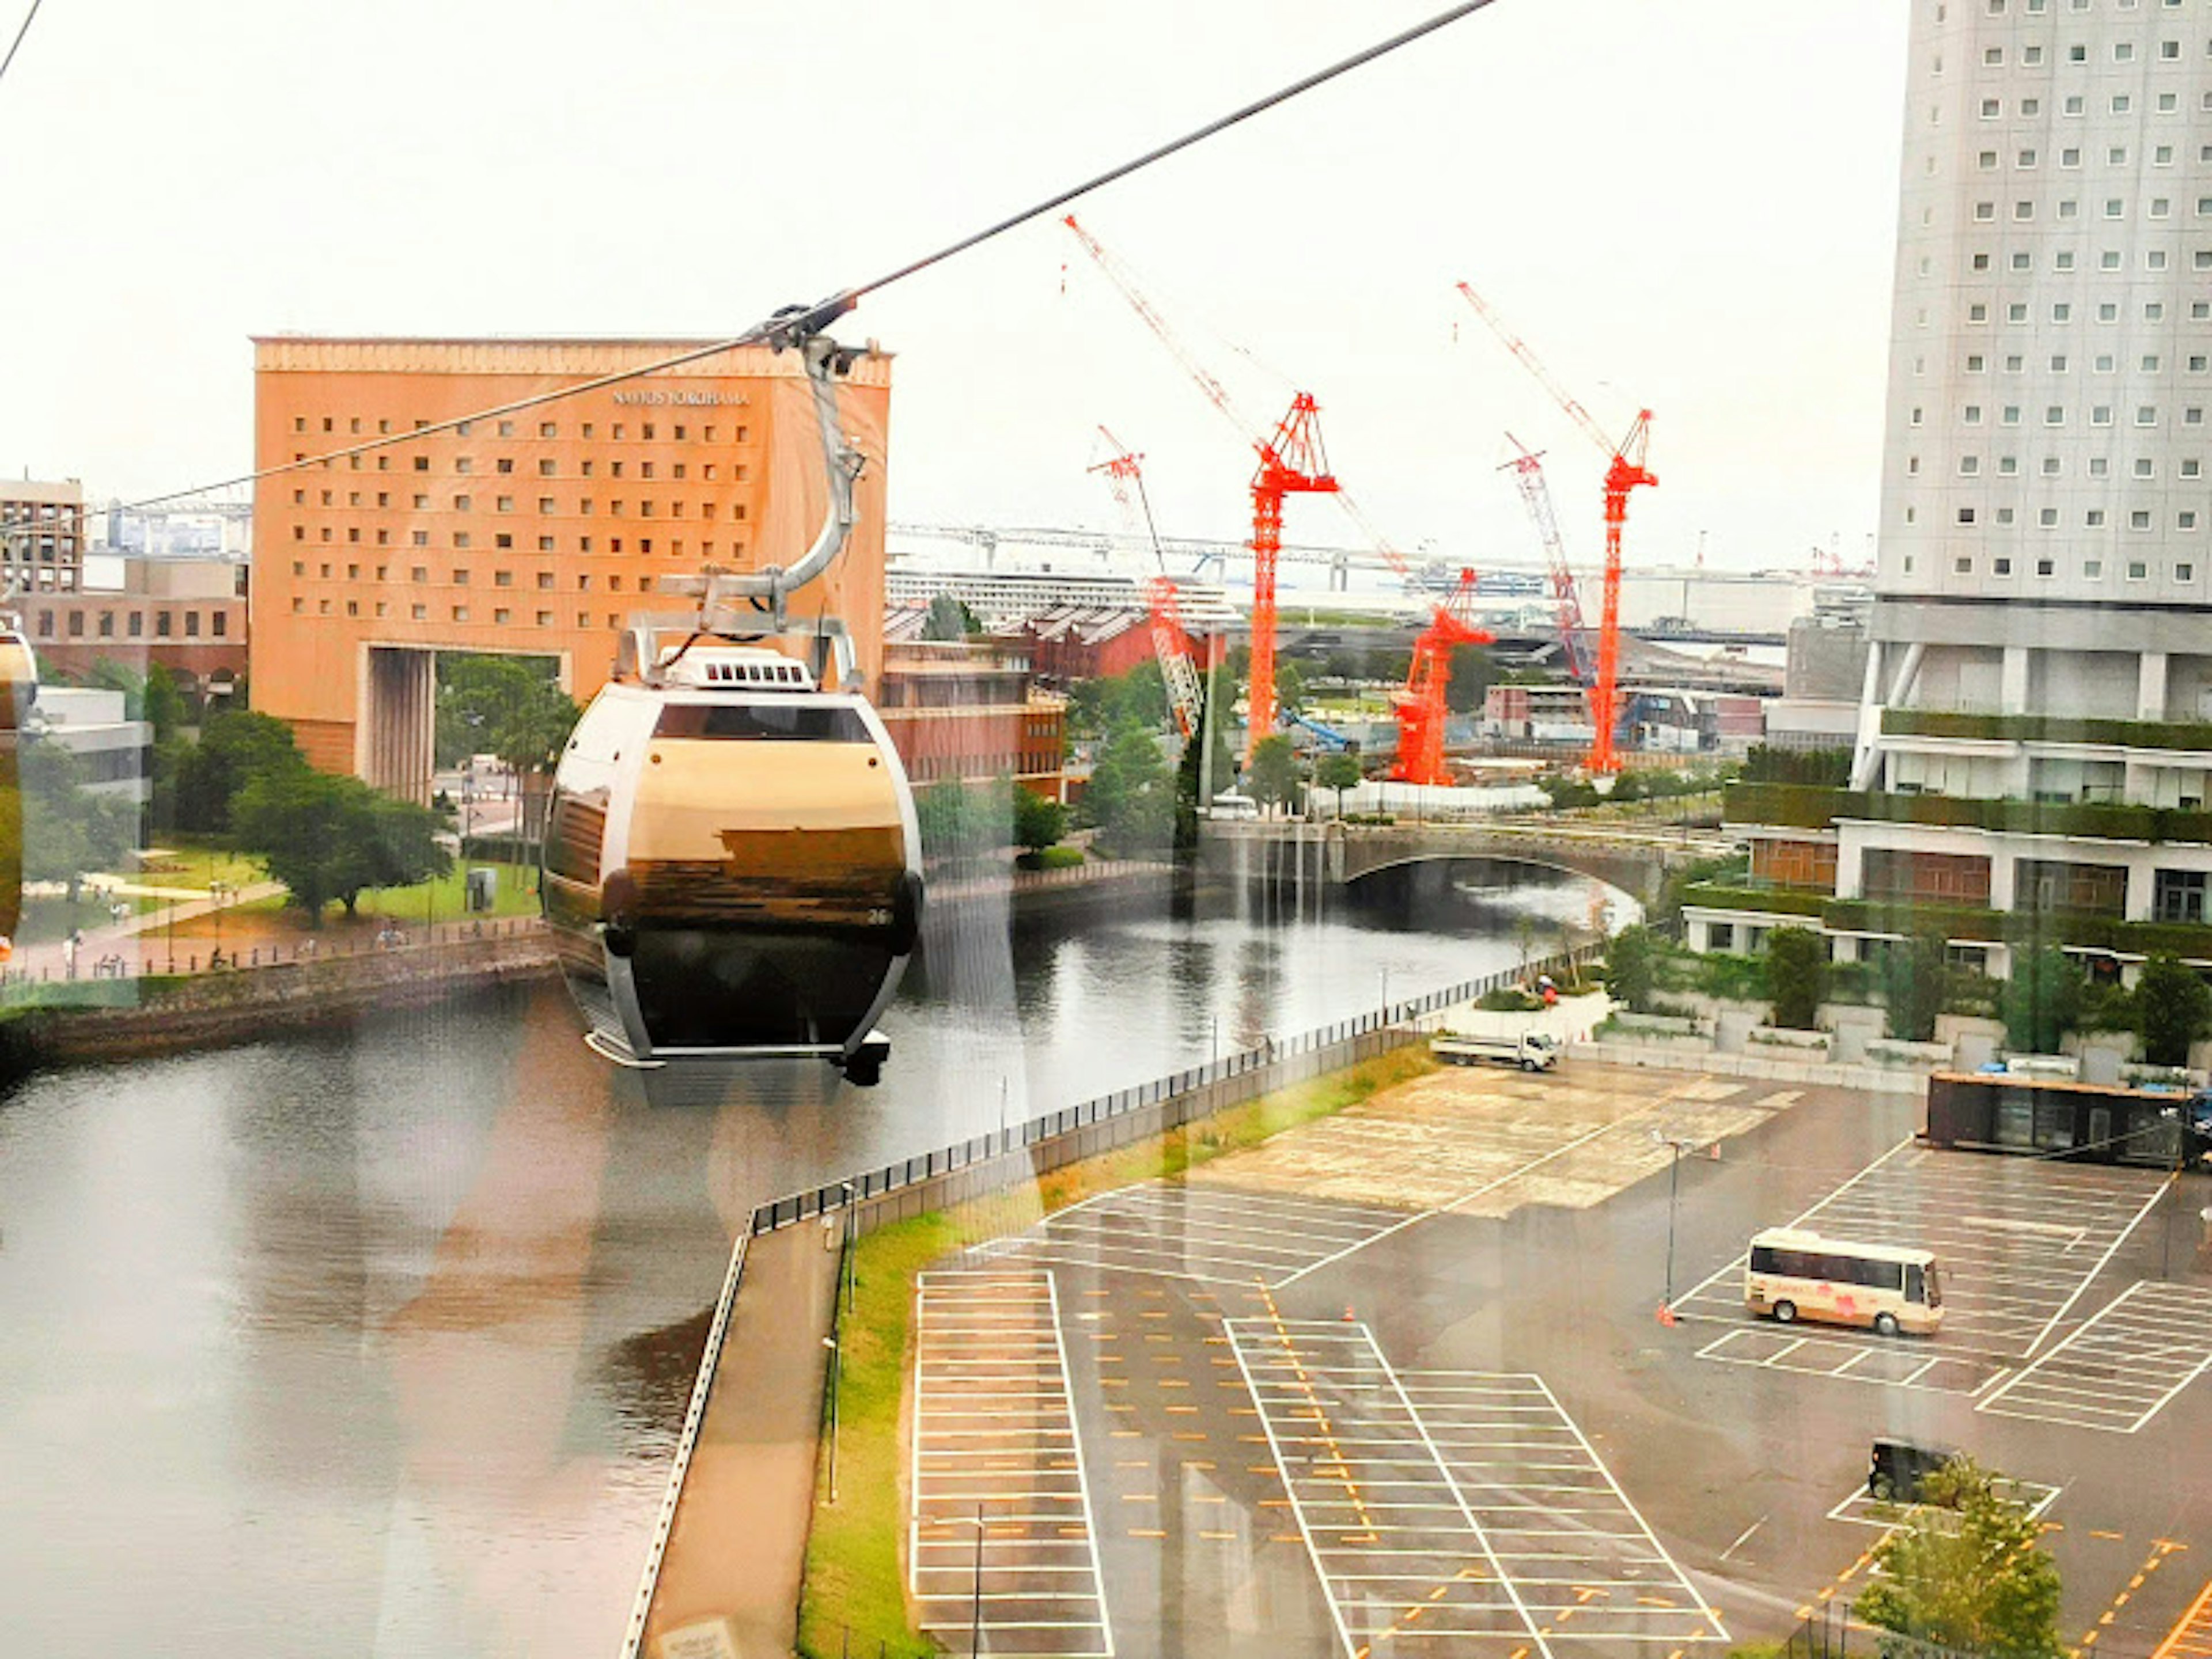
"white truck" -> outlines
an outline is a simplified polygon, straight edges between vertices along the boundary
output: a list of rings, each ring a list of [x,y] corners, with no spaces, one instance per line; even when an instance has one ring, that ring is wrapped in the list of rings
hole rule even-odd
[[[1553,1037],[1544,1032],[1524,1031],[1516,1033],[1489,1036],[1443,1032],[1431,1039],[1431,1054],[1447,1064],[1473,1065],[1485,1060],[1520,1066],[1524,1071],[1550,1070],[1557,1065],[1559,1046]]]

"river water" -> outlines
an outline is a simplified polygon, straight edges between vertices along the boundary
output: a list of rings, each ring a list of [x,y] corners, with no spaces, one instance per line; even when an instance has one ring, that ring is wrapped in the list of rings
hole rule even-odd
[[[489,994],[319,1035],[31,1079],[0,1105],[0,1653],[65,1656],[144,1651],[193,1659],[279,1655],[605,1659],[618,1649],[706,1324],[734,1236],[757,1202],[1196,1062],[1506,965],[1589,915],[1592,885],[1517,866],[1465,866],[1373,890],[1357,908],[1227,895],[1175,907],[1164,896],[1012,927],[1003,908],[981,903],[939,918],[890,1019],[895,1054],[880,1090],[825,1089],[822,1073],[723,1073],[644,1083],[590,1056],[557,984]]]

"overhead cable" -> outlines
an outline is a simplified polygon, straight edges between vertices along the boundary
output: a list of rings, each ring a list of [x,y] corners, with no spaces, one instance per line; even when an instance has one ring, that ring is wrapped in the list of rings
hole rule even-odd
[[[994,223],[854,287],[839,290],[811,307],[787,307],[737,335],[636,366],[400,433],[119,504],[123,512],[167,505],[421,439],[482,420],[495,419],[660,373],[733,349],[798,338],[827,326],[865,298],[1144,169],[1493,4],[1495,0],[1462,0],[1435,15]],[[40,521],[40,533],[63,521]],[[91,508],[75,515],[80,524],[90,516]]]

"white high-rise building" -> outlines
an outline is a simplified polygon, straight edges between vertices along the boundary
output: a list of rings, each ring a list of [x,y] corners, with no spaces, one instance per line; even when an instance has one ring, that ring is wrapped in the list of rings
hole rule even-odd
[[[2001,975],[2021,944],[2059,942],[2109,972],[2161,948],[2212,961],[2205,898],[2212,866],[2212,6],[2201,0],[1913,0],[1873,643],[1849,778],[1744,787],[1729,806],[1753,848],[1752,887],[1704,892],[1686,916],[1699,948],[1754,949],[1766,928],[1817,919],[1844,958],[1933,917],[1971,959]]]

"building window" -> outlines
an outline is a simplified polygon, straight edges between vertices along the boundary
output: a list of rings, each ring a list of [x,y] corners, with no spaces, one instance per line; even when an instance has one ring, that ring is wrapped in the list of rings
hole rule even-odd
[[[173,633],[173,613],[165,610],[155,612],[155,635],[159,639],[171,637]],[[329,602],[324,601],[325,605]]]
[[[2154,919],[2161,923],[2203,923],[2206,918],[2207,875],[2205,872],[2158,869],[2154,872]]]
[[[222,611],[211,612],[210,623],[212,637],[222,638],[227,636],[227,628],[228,612]]]
[[[2148,563],[2142,561],[2130,561],[2126,567],[2126,579],[2130,581],[2142,581],[2148,579]]]
[[[1993,559],[1993,573],[1996,577],[2008,577],[2012,574],[2012,562],[2009,557],[2000,556]]]
[[[2037,576],[2048,579],[2055,574],[2055,561],[2047,557],[2037,559],[2035,569]]]
[[[2082,567],[2082,574],[2084,579],[2089,580],[2097,580],[2101,579],[2102,572],[2102,562],[2100,559],[2091,558],[2084,561]]]
[[[2090,508],[2086,511],[2084,516],[2085,525],[2090,528],[2102,528],[2106,523],[2106,511],[2102,508]]]
[[[502,607],[495,609],[493,618],[495,624],[504,625],[511,621],[511,610]]]
[[[2058,521],[2057,509],[2052,507],[2045,507],[2039,509],[2038,522],[2039,526],[2048,528],[2055,527]]]

